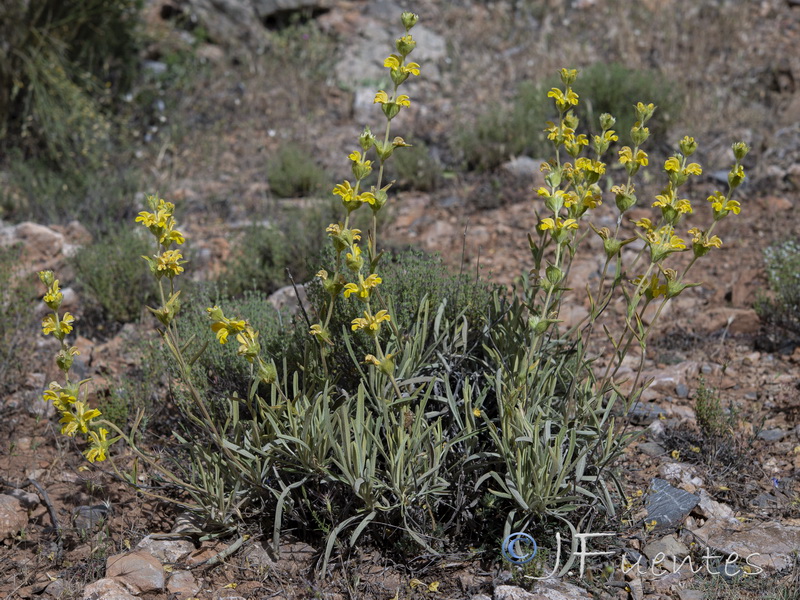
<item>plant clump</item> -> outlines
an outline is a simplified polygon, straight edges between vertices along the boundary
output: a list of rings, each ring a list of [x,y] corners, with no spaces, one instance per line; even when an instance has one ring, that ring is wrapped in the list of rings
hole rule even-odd
[[[417,43],[412,33],[419,16],[407,12],[400,17],[404,30],[384,63],[390,82],[373,99],[384,119],[376,133],[366,127],[347,151],[351,176],[335,185],[341,215],[318,232],[328,245],[309,287],[310,305],[281,330],[271,318],[258,323],[246,305],[208,297],[210,306],[195,312],[190,327],[180,324],[191,313],[182,305],[192,298],[181,291],[185,260],[180,249],[185,240],[170,202],[151,195],[136,221],[149,232],[155,244],[143,257],[158,288],[152,313],[178,388],[183,427],[174,434],[176,452],[168,457],[151,455],[138,442],[140,412],[127,432],[81,405],[54,398],[71,412],[69,431],[99,432],[91,439],[90,456],[99,461],[109,455],[104,429],[91,429],[90,421],[112,430],[153,473],[143,493],[169,500],[169,490],[181,490],[173,501],[202,517],[204,532],[238,534],[241,539],[252,524],[260,525],[278,552],[281,534],[292,527],[321,543],[320,569],[325,572],[333,555],[366,540],[386,548],[438,553],[557,523],[574,533],[598,516],[612,518],[624,496],[613,466],[633,435],[621,422],[647,387],[642,375],[648,341],[667,303],[698,282],[691,280],[691,267],[723,244],[716,233],[717,222],[741,212],[733,195],[744,179],[743,160],[749,149],[743,143],[733,144],[734,162],[725,191],[715,191],[706,201],[708,225],[685,230],[683,218],[701,207],[685,196],[686,183],[703,172],[693,159],[697,143],[685,136],[662,166],[660,194],[646,200],[637,194],[637,179],[653,165],[646,149],[656,105],[635,103],[629,143],[621,145],[615,117],[605,113],[599,116],[595,134],[580,132],[576,69],[560,69],[560,81],[546,92],[556,115],[544,125],[553,158],[543,164],[544,184],[536,190],[530,235],[530,266],[512,295],[462,276],[450,279],[430,276],[435,264],[414,258],[392,258],[382,245],[379,215],[392,203],[392,183],[386,181],[387,163],[410,145],[392,131],[393,119],[412,104],[407,85],[425,71],[412,57]],[[602,240],[602,278],[584,289],[589,306],[587,318],[568,330],[559,318],[575,258],[588,234]],[[72,316],[54,313],[45,324],[45,333],[56,332],[63,344],[64,365],[73,352],[64,340],[72,329]],[[601,202],[613,200],[616,207],[616,224],[597,228],[590,219]],[[241,363],[224,374],[230,379],[215,391],[203,378],[210,368],[227,370],[234,359]],[[621,328],[606,326],[609,304],[620,301],[624,307]],[[638,369],[626,383],[619,372],[629,353],[638,359]],[[649,204],[653,217],[640,217],[630,224],[630,210]],[[641,249],[631,260],[621,249],[640,239]],[[56,304],[57,282],[47,275],[48,296]],[[208,331],[197,328],[197,312],[206,314]],[[596,354],[601,331],[608,351]],[[205,354],[212,345],[226,355]],[[366,212],[366,224],[355,221]]]

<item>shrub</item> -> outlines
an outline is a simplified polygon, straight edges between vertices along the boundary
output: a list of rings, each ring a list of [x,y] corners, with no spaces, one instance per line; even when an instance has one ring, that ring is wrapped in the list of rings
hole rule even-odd
[[[432,155],[428,146],[424,142],[416,141],[407,151],[398,153],[392,165],[391,178],[396,180],[397,187],[401,189],[413,189],[421,191],[433,191],[439,186],[442,175],[442,168],[440,162]]]
[[[582,110],[577,111],[593,135],[601,132],[598,126],[600,114],[606,113],[618,116],[616,127],[618,131],[628,133],[635,124],[635,115],[631,109],[639,100],[653,104],[659,109],[648,122],[648,126],[654,139],[663,139],[667,134],[669,127],[679,114],[682,108],[680,85],[676,82],[668,80],[664,75],[656,71],[633,69],[617,62],[608,64],[596,63],[583,70],[575,85],[575,90],[584,101]],[[629,139],[623,138],[623,143],[630,143]]]
[[[796,341],[800,335],[800,244],[794,240],[790,240],[767,248],[764,253],[769,291],[765,294],[761,294],[757,300],[755,306],[757,313],[764,322],[775,331],[780,331],[783,343],[787,343],[787,334]]]
[[[27,360],[33,353],[34,340],[32,334],[33,329],[30,316],[30,299],[35,293],[30,281],[19,278],[16,269],[22,257],[22,248],[18,246],[0,247],[0,311],[4,315],[0,322],[0,392],[7,393],[15,388],[30,366]]]
[[[196,348],[205,348],[196,361],[196,382],[213,397],[218,398],[234,392],[243,397],[247,396],[250,376],[248,364],[239,358],[235,344],[214,344],[214,334],[209,327],[208,315],[204,307],[219,305],[226,313],[247,315],[249,322],[261,333],[263,345],[268,348],[282,347],[288,356],[291,318],[280,314],[267,300],[267,294],[261,291],[244,291],[237,297],[232,297],[215,286],[198,286],[188,295],[187,306],[178,325],[178,332],[182,339],[191,340]]]
[[[542,126],[544,122],[555,118],[556,114],[540,101],[558,83],[557,79],[548,79],[541,83],[523,82],[519,87],[508,111],[495,106],[480,115],[473,127],[463,129],[455,138],[455,151],[462,154],[468,167],[483,170],[493,169],[513,156],[524,155],[543,158],[550,150],[550,143]],[[634,124],[635,117],[630,108],[641,99],[660,108],[648,122],[652,135],[662,138],[666,135],[667,128],[681,110],[680,96],[675,84],[656,72],[631,69],[618,63],[596,63],[586,68],[575,83],[574,90],[584,102],[574,109],[593,135],[600,132],[598,125],[600,115],[606,113],[618,116],[617,130],[626,134]]]
[[[693,284],[686,276],[695,262],[722,244],[713,231],[717,222],[740,210],[732,195],[744,178],[745,143],[736,143],[728,190],[709,196],[711,225],[689,230],[690,244],[677,234],[683,216],[694,208],[681,187],[703,169],[690,160],[698,145],[687,136],[664,165],[666,185],[653,204],[656,221],[641,217],[635,224],[638,237],[618,226],[613,231],[586,224],[609,186],[619,213],[618,224],[638,202],[633,181],[650,162],[644,148],[655,106],[637,102],[630,145],[617,150],[623,181],[613,186],[604,158],[617,138],[612,115],[600,115],[600,132],[591,139],[578,132],[576,70],[561,69],[559,86],[550,90],[557,116],[546,128],[555,156],[547,165],[534,232],[529,237],[532,267],[511,296],[463,278],[440,277],[428,259],[409,257],[392,259],[382,250],[378,217],[389,200],[390,185],[384,185],[385,163],[408,144],[391,134],[391,120],[412,101],[398,90],[422,68],[408,58],[416,44],[410,33],[418,16],[403,12],[404,34],[384,62],[394,85],[374,96],[386,119],[385,133],[378,138],[365,128],[349,158],[352,176],[333,188],[342,203],[343,217],[324,229],[332,247],[310,290],[314,311],[298,320],[286,338],[265,318],[263,334],[233,306],[214,305],[206,308],[215,343],[240,357],[244,371],[231,367],[229,354],[214,362],[202,356],[209,347],[196,325],[182,332],[180,279],[184,236],[177,228],[174,205],[152,195],[138,219],[158,241],[160,253],[147,258],[159,288],[160,306],[152,308],[173,370],[177,375],[183,428],[176,428],[177,451],[166,458],[152,456],[136,444],[139,416],[128,433],[76,401],[82,384],[52,385],[46,394],[62,412],[65,433],[87,435],[89,460],[103,460],[110,443],[122,438],[153,476],[182,491],[180,503],[203,515],[205,531],[238,531],[243,520],[270,525],[275,549],[284,528],[325,533],[322,572],[337,546],[352,546],[367,536],[377,544],[439,552],[458,544],[474,544],[475,528],[495,538],[542,523],[569,527],[614,515],[622,492],[612,465],[634,434],[617,427],[616,416],[627,414],[643,392],[642,373],[649,335],[667,303]],[[603,241],[602,278],[585,289],[590,312],[585,320],[566,332],[559,319],[571,265],[590,229]],[[42,325],[63,343],[56,362],[68,374],[72,350],[65,341],[75,319],[59,313],[59,290],[52,273],[41,273],[52,312]],[[209,368],[235,372],[248,392],[209,398],[204,380]],[[617,376],[630,350],[640,354],[631,392],[622,393]],[[632,264],[623,260],[622,248],[639,237],[644,247]],[[595,330],[602,329],[612,349],[598,356],[592,354]],[[607,307],[621,298],[624,309],[620,323],[606,325]],[[678,271],[672,255],[685,251],[694,257]],[[358,229],[354,214],[362,208],[369,224]],[[106,440],[100,425],[107,425],[118,437]],[[377,183],[368,184],[375,163]],[[476,523],[489,514],[491,523]]]
[[[706,386],[705,381],[701,379],[700,384],[695,395],[695,410],[697,423],[705,437],[713,441],[732,433],[736,418],[734,411],[726,411],[722,407],[718,391]]]
[[[11,0],[0,6],[0,39],[5,40],[0,55],[0,139],[23,143],[27,154],[42,156],[54,164],[63,165],[66,171],[77,167],[95,166],[104,160],[109,150],[110,123],[105,113],[109,92],[114,95],[124,91],[132,84],[138,62],[138,15],[142,0],[47,0],[40,2]]]
[[[34,220],[38,222],[55,223],[77,220],[90,231],[103,235],[119,228],[119,223],[128,222],[135,213],[131,200],[140,188],[138,178],[130,167],[106,167],[81,169],[68,173],[61,169],[53,168],[48,161],[41,159],[26,159],[18,150],[9,154],[9,184],[0,197],[3,213],[16,220]]]
[[[543,85],[536,85],[530,82],[521,83],[509,109],[505,109],[497,105],[492,106],[478,116],[474,125],[460,129],[454,140],[454,154],[463,156],[467,169],[492,170],[513,156],[526,154],[536,157],[544,156],[548,149],[548,144],[542,125],[546,120],[554,118],[554,114],[540,99],[546,91]]]
[[[101,310],[100,320],[116,323],[126,323],[138,320],[144,305],[155,303],[157,296],[156,286],[138,261],[131,261],[132,257],[139,257],[152,253],[152,244],[135,230],[127,227],[122,227],[106,235],[95,239],[92,243],[79,249],[71,259],[71,263],[75,269],[78,285]]]
[[[289,210],[273,224],[251,224],[233,245],[231,257],[225,270],[219,278],[228,295],[237,296],[247,290],[259,290],[268,294],[290,283],[286,269],[298,283],[306,282],[310,275],[309,262],[321,253],[322,241],[319,236],[309,235],[309,231],[316,230],[330,219],[330,203],[324,201]]]
[[[312,160],[310,152],[295,144],[284,144],[278,150],[276,156],[269,160],[267,164],[268,179],[271,191],[277,196],[283,198],[308,196],[319,192],[326,180],[325,172]]]

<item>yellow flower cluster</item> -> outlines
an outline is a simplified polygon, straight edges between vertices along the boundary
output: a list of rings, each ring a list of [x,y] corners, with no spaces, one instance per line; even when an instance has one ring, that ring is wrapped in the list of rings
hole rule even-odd
[[[61,343],[61,347],[56,356],[56,364],[65,376],[66,382],[64,386],[54,381],[43,393],[42,399],[47,402],[51,402],[60,413],[61,434],[73,437],[79,433],[85,436],[90,445],[84,454],[90,462],[105,460],[108,447],[118,439],[107,440],[108,430],[103,428],[93,429],[92,421],[102,415],[99,410],[88,407],[85,401],[79,400],[83,386],[90,380],[85,380],[75,383],[70,381],[69,374],[75,356],[80,354],[78,347],[67,345],[65,338],[73,329],[74,317],[66,311],[61,317],[58,312],[63,300],[63,295],[60,290],[59,282],[52,271],[41,271],[38,276],[47,289],[42,301],[53,311],[42,320],[42,330],[45,335],[52,333]]]
[[[332,273],[323,268],[316,274],[330,298],[327,308],[320,316],[320,322],[311,325],[308,332],[321,344],[323,360],[333,342],[328,328],[337,298],[341,294],[347,299],[354,297],[365,304],[364,316],[351,320],[352,331],[364,331],[375,339],[376,355],[368,354],[366,362],[388,373],[394,368],[391,356],[383,353],[378,337],[382,323],[391,321],[391,316],[386,309],[373,312],[370,303],[382,279],[376,271],[381,255],[377,248],[377,214],[387,202],[387,192],[391,184],[382,186],[385,163],[397,148],[410,146],[400,137],[390,138],[391,121],[404,109],[412,104],[408,95],[399,93],[399,88],[412,76],[419,76],[421,66],[407,59],[417,45],[410,32],[418,20],[418,15],[405,11],[400,18],[407,33],[395,41],[396,52],[384,59],[383,66],[388,69],[392,85],[391,92],[381,89],[375,94],[373,103],[380,105],[386,119],[384,135],[380,139],[367,127],[359,137],[359,148],[349,154],[354,181],[346,180],[336,185],[332,193],[340,198],[346,211],[345,222],[331,223],[326,230],[335,251],[335,265]],[[372,211],[372,227],[369,233],[366,253],[361,246],[361,231],[350,226],[351,214],[364,205],[368,205]],[[372,173],[374,162],[367,154],[374,149],[379,167],[377,184],[365,190],[364,181]]]
[[[260,345],[258,341],[259,333],[245,320],[226,318],[220,306],[215,306],[206,309],[212,322],[211,329],[216,335],[218,342],[223,345],[227,343],[229,336],[234,335],[239,345],[237,354],[256,366],[259,379],[266,384],[274,384],[277,380],[277,371],[273,362],[262,358]]]
[[[158,279],[166,275],[170,280],[184,271],[182,265],[187,262],[179,251],[170,249],[173,244],[182,245],[185,241],[185,236],[176,228],[176,221],[174,217],[175,207],[173,203],[167,202],[154,196],[147,196],[147,203],[152,212],[141,211],[135,220],[147,228],[158,242],[161,253],[153,256],[145,256],[141,257],[147,262],[152,274]]]

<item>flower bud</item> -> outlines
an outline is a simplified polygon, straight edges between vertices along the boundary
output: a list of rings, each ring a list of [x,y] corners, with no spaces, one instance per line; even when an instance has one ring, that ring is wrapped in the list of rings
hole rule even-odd
[[[741,165],[735,165],[732,169],[728,175],[729,186],[733,189],[739,186],[743,182],[745,178],[745,174],[744,169]]]
[[[384,188],[376,191],[373,191],[373,195],[375,199],[375,203],[369,204],[372,210],[377,213],[384,206],[388,199],[388,195],[387,192],[388,186]]]
[[[562,68],[559,73],[562,83],[566,86],[570,86],[574,83],[577,78],[578,73],[577,69],[570,69]]]
[[[419,17],[417,14],[407,11],[406,11],[401,14],[401,21],[404,27],[407,31],[414,27],[418,21]]]
[[[635,107],[636,117],[638,122],[639,121],[642,125],[649,120],[652,116],[656,108],[654,104],[650,103],[646,105],[639,101]]]
[[[613,116],[608,113],[604,113],[600,115],[600,123],[603,131],[605,131],[613,128],[616,122],[616,120]]]
[[[43,284],[49,288],[55,280],[54,272],[49,270],[45,271],[43,270],[38,273],[39,277]]]
[[[697,144],[694,138],[686,136],[679,142],[679,147],[682,154],[687,157],[691,156],[695,152],[697,148]]]
[[[629,188],[626,186],[614,186],[611,191],[615,193],[615,202],[618,209],[622,214],[631,208],[636,204],[637,200],[633,190],[633,185]]]
[[[267,385],[274,384],[277,380],[277,370],[273,362],[265,363],[263,360],[259,359],[258,372],[258,376],[261,381]]]
[[[367,126],[359,137],[359,143],[362,149],[366,152],[374,145],[375,141],[375,136],[371,132],[370,128]]]
[[[563,279],[564,274],[557,266],[551,265],[546,268],[546,278],[551,284],[556,285]]]
[[[635,146],[641,146],[648,138],[650,133],[648,127],[643,127],[641,122],[637,122],[631,129],[631,138]]]
[[[738,142],[733,144],[732,149],[737,162],[742,160],[750,150],[749,146],[743,142]]]
[[[416,42],[409,33],[406,35],[401,37],[396,40],[396,48],[399,54],[400,54],[404,57],[411,53],[416,47]]]

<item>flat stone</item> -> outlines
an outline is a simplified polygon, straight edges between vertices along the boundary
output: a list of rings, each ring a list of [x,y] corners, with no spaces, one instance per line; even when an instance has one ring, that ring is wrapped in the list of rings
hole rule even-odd
[[[677,539],[674,535],[668,535],[661,539],[650,543],[645,546],[643,550],[644,553],[652,562],[660,552],[665,557],[672,559],[673,557],[679,560],[687,556],[689,552],[688,547]]]
[[[28,520],[27,512],[18,499],[12,496],[4,494],[0,496],[0,541],[12,537],[16,535],[27,526]]]
[[[144,550],[156,558],[163,563],[176,563],[180,561],[194,550],[194,544],[187,540],[165,540],[153,539],[149,534],[136,545],[137,550]]]
[[[103,504],[89,506],[80,506],[75,508],[73,512],[73,524],[76,529],[84,531],[90,531],[102,525],[107,519],[110,513],[110,506]]]
[[[780,524],[776,522],[755,524],[746,526],[734,520],[722,519],[710,519],[701,528],[691,531],[699,542],[712,549],[727,556],[737,554],[740,558],[739,563],[744,564],[745,560],[750,564],[769,572],[781,571],[794,565],[794,553],[800,546],[800,527]]]
[[[628,414],[629,417],[634,424],[644,424],[652,422],[659,419],[659,415],[663,415],[666,416],[666,411],[658,405],[646,403],[638,402],[631,409]]]
[[[644,442],[636,445],[636,450],[640,451],[648,456],[655,457],[664,455],[666,451],[661,445],[655,442]]]
[[[544,182],[540,168],[544,161],[539,159],[538,160],[527,156],[519,156],[513,158],[502,165],[503,169],[518,178],[523,179],[535,180],[537,185]]]
[[[554,579],[545,579],[547,580],[536,581],[533,585],[531,591],[527,591],[519,587],[506,585],[498,586],[494,591],[493,600],[588,600],[592,598],[591,594],[584,589],[574,585]]]
[[[83,596],[83,600],[136,600],[136,597],[129,593],[125,587],[119,582],[110,578],[104,578],[87,585],[84,589]]]
[[[699,502],[699,497],[695,495],[674,487],[662,479],[654,478],[651,483],[649,492],[645,502],[648,523],[655,520],[657,528],[676,527],[691,511]]]
[[[32,492],[27,492],[21,489],[13,489],[8,491],[6,495],[16,498],[19,502],[22,508],[28,510],[34,510],[40,503],[39,496]]]
[[[163,591],[165,581],[163,567],[155,557],[145,551],[137,551],[126,554],[113,555],[107,559],[106,568],[106,575],[116,579],[137,593],[154,593]]]
[[[185,599],[196,596],[199,591],[201,586],[196,581],[191,571],[179,570],[172,573],[169,578],[167,585],[167,590],[171,595],[175,595],[180,599]]]
[[[694,511],[705,519],[722,519],[733,520],[738,523],[735,519],[735,514],[732,508],[724,504],[718,502],[712,499],[705,490],[701,489],[698,493],[700,500]]]
[[[784,438],[786,434],[784,430],[777,428],[773,429],[763,430],[758,433],[758,438],[767,442],[777,442]]]

